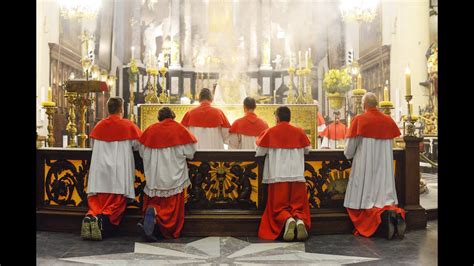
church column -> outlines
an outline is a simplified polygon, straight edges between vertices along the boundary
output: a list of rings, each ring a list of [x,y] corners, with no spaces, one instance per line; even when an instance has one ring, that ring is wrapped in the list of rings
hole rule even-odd
[[[192,45],[191,41],[192,25],[192,17],[191,4],[191,0],[184,0],[184,37],[183,50],[182,48],[183,53],[181,56],[183,64],[183,68],[188,71],[192,69]]]
[[[262,38],[259,47],[261,55],[261,63],[260,70],[272,70],[271,61],[271,4],[270,0],[262,0],[261,16],[262,20],[261,27]]]
[[[177,45],[181,46],[182,45],[180,38],[180,22],[179,24],[180,18],[180,14],[179,10],[180,6],[180,0],[170,0],[171,2],[171,7],[170,5],[171,10],[170,14],[171,32],[170,34],[176,33],[172,36],[171,35],[173,45],[172,43],[171,50],[171,62],[170,69],[176,70],[181,69],[180,56],[179,48]]]
[[[132,30],[131,35],[131,41],[132,45],[134,48],[134,55],[133,55],[135,59],[139,65],[142,64],[141,57],[142,52],[141,49],[141,30],[140,26],[141,8],[140,4],[138,2],[134,2],[132,3],[133,7],[131,17],[131,22],[130,20]],[[129,49],[132,47],[126,47]]]
[[[258,6],[259,2],[257,1],[251,1],[249,2],[250,8],[250,20],[251,18],[250,25],[250,41],[249,50],[249,71],[257,71],[258,69],[258,48],[259,50],[258,43],[257,28],[258,10]]]
[[[408,64],[411,71],[411,90],[413,97],[412,101],[414,114],[418,114],[418,110],[419,106],[423,108],[428,102],[428,89],[418,84],[427,79],[427,62],[425,54],[430,45],[429,40],[430,36],[429,27],[429,0],[411,0],[413,1],[393,2],[384,2],[383,7],[383,43],[391,45],[390,60],[390,69],[391,99],[395,106],[395,118],[398,122],[400,115],[407,113],[407,105],[405,99],[405,70]]]

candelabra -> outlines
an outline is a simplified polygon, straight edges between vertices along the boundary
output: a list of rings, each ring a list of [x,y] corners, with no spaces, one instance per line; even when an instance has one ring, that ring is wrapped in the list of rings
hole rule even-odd
[[[47,125],[48,133],[47,142],[49,147],[53,147],[54,145],[55,140],[54,137],[54,125],[53,116],[56,112],[57,108],[55,105],[43,105],[43,107],[46,111],[46,113],[48,117],[48,127]]]
[[[412,95],[406,95],[405,98],[407,102],[408,113],[406,117],[403,118],[404,122],[403,123],[403,128],[404,136],[415,137],[423,138],[423,132],[424,128],[422,123],[420,126],[416,126],[414,122],[418,121],[418,116],[412,114],[412,109],[410,103],[413,97]]]
[[[76,137],[77,130],[76,125],[76,113],[75,115],[76,107],[75,102],[77,95],[75,92],[66,92],[65,96],[69,104],[69,108],[68,123],[66,127],[66,132],[67,130],[69,139],[68,141],[68,148],[77,148]]]
[[[86,116],[87,108],[91,106],[93,101],[93,99],[89,98],[89,96],[87,92],[85,93],[81,93],[83,94],[82,98],[81,96],[78,97],[74,100],[76,105],[79,106],[80,115],[80,133],[78,137],[79,139],[79,147],[84,148],[86,148],[86,140],[88,137],[86,133]]]
[[[161,94],[160,92],[159,101],[162,103],[166,103],[170,101],[169,97],[166,93],[166,81],[165,83],[166,76],[165,76],[167,72],[167,68],[163,66],[160,70],[160,74],[162,75],[162,80],[161,78],[162,86],[161,84],[162,90]]]
[[[304,104],[305,102],[305,98],[303,95],[304,84],[303,81],[305,75],[305,71],[304,69],[300,69],[296,71],[296,73],[298,77],[298,96],[296,100],[296,103],[299,104]]]
[[[146,97],[145,98],[145,102],[148,103],[159,103],[156,91],[156,84],[155,86],[156,80],[156,75],[155,75],[148,73],[147,89],[148,93]],[[153,78],[153,82],[151,82],[151,78],[150,76],[154,77]]]
[[[136,123],[136,118],[134,112],[134,103],[135,97],[134,93],[135,83],[134,81],[130,81],[130,109],[129,120],[133,122],[134,123]]]
[[[313,104],[312,89],[311,68],[306,68],[305,71],[305,102],[308,104]]]
[[[295,68],[294,68],[290,66],[288,69],[288,71],[290,78],[288,86],[289,90],[288,89],[287,103],[289,104],[293,104],[295,103],[295,99],[293,89],[293,79],[295,71]]]

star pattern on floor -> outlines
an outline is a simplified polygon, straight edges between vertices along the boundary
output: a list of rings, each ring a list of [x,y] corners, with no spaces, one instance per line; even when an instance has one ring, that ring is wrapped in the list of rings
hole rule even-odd
[[[185,264],[202,265],[223,264],[246,265],[285,264],[312,265],[333,264],[345,264],[380,260],[376,258],[336,255],[305,252],[305,246],[303,242],[284,242],[252,243],[232,237],[208,237],[185,244],[179,243],[164,243],[160,242],[152,243],[144,243],[136,242],[134,248],[134,252],[126,253],[118,253],[102,255],[64,258],[60,260],[103,265],[134,265]]]

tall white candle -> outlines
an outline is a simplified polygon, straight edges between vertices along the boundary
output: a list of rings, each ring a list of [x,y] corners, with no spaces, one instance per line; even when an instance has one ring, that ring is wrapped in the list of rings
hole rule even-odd
[[[406,95],[411,95],[411,72],[409,67],[407,66],[405,73],[406,89]]]
[[[299,67],[301,70],[302,66],[302,58],[301,49],[298,53]]]
[[[134,52],[135,48],[133,45],[131,48],[131,58],[134,59]]]

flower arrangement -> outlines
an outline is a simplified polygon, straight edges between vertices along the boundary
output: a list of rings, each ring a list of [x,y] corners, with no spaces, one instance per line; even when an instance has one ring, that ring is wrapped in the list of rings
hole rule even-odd
[[[158,69],[154,68],[148,68],[147,67],[146,72],[151,75],[156,76],[158,75]]]
[[[428,59],[427,65],[428,69],[428,73],[430,74],[437,73],[438,71],[438,50],[439,49],[435,48],[433,53],[432,53]]]
[[[323,88],[329,93],[337,93],[344,94],[350,90],[351,83],[352,81],[347,69],[340,70],[338,69],[331,69],[325,74],[323,82]]]
[[[135,82],[136,80],[136,75],[139,71],[139,70],[136,63],[135,59],[131,59],[131,61],[129,65],[130,66],[128,70],[129,77],[129,81],[131,82]]]

